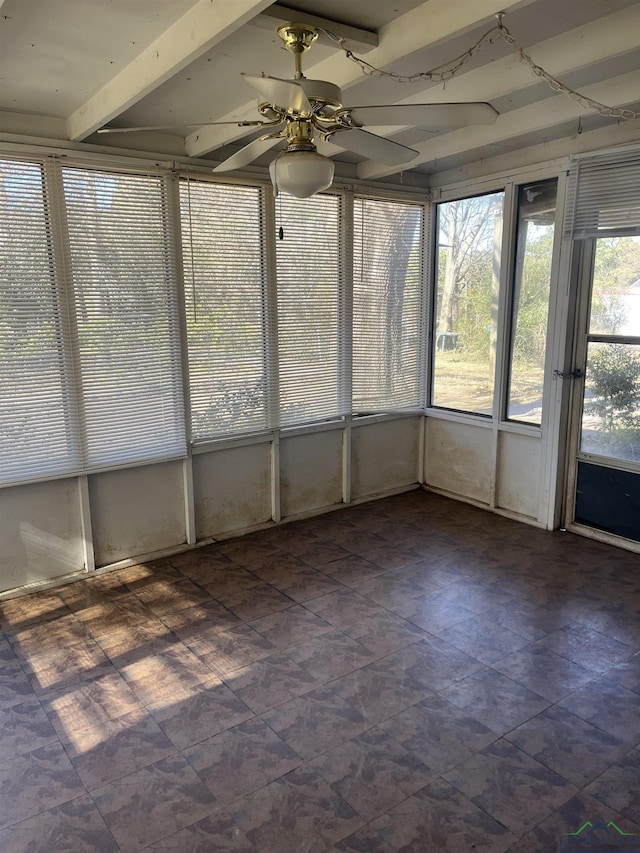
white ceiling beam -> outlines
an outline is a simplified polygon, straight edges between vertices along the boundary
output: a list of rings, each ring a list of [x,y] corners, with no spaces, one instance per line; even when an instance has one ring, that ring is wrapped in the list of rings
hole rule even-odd
[[[354,51],[369,51],[378,45],[379,41],[377,32],[347,25],[328,19],[295,10],[275,2],[254,18],[250,24],[267,29],[271,32],[282,23],[298,22],[307,23],[319,29],[319,40],[326,44],[335,45],[335,42],[326,35],[323,30],[329,31],[334,35],[345,40],[345,44],[347,48]]]
[[[640,21],[640,7],[635,6],[594,21],[531,46],[527,50],[537,64],[558,78],[601,61],[637,50],[638,44],[637,28]],[[395,104],[442,103],[461,101],[491,101],[542,82],[514,51],[507,56],[466,73],[460,73],[446,82],[446,87],[428,82],[417,90],[414,85],[410,88],[413,93]],[[405,130],[407,126],[387,127],[379,130],[387,137]]]
[[[494,125],[469,127],[451,132],[412,147],[420,153],[407,165],[407,169],[489,145],[503,143],[526,134],[541,131],[588,114],[592,112],[563,93],[501,115]],[[640,90],[640,71],[636,71],[584,88],[583,93],[592,99],[615,106],[637,101]],[[367,161],[359,164],[357,171],[358,178],[364,180],[375,179],[399,172],[397,168]]]
[[[451,188],[458,184],[465,184],[490,175],[503,174],[539,164],[545,164],[557,159],[635,142],[640,138],[640,119],[623,122],[521,149],[505,153],[431,175],[429,184],[430,188],[435,189],[446,187]]]
[[[534,2],[534,0],[428,0],[422,5],[392,21],[379,30],[379,45],[367,55],[367,61],[379,68],[386,68],[394,63],[430,46],[475,28],[499,12]],[[186,150],[190,157],[198,157],[237,139],[247,132],[235,127],[202,127],[186,138]],[[345,90],[362,79],[362,69],[355,63],[347,61],[337,64],[335,55],[306,69],[307,76],[317,79],[328,79]],[[224,116],[219,117],[219,121],[241,121],[256,117],[255,101],[250,101]]]
[[[59,118],[0,110],[0,126],[2,133],[8,133],[28,136],[67,140],[66,125],[65,120]]]
[[[71,140],[82,140],[137,102],[232,33],[270,4],[268,0],[198,0],[191,8],[67,119],[68,135]]]

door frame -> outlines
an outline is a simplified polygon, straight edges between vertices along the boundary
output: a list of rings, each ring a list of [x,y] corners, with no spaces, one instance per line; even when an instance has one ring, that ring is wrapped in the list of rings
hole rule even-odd
[[[584,240],[576,241],[576,250],[574,256],[576,263],[573,344],[571,350],[570,370],[562,376],[571,382],[568,398],[567,441],[567,454],[563,509],[563,529],[593,539],[617,546],[635,553],[640,553],[640,543],[574,521],[575,514],[578,467],[579,460],[610,469],[640,473],[640,463],[580,452],[580,446],[587,352],[589,337],[589,325],[593,276],[597,237]],[[580,376],[571,375],[580,370]]]

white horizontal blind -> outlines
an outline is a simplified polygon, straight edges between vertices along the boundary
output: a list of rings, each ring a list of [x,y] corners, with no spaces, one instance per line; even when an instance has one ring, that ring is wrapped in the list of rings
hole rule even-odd
[[[610,236],[628,236],[640,234],[640,150],[633,152],[582,159],[578,163],[569,183],[565,236],[576,239]]]
[[[58,284],[54,270],[47,203],[42,170],[40,164],[3,160],[0,164],[0,482],[12,482],[56,475],[74,469],[78,464],[73,417],[65,387],[61,313]]]
[[[426,334],[424,316],[423,233],[423,205],[356,197],[354,205],[353,353],[353,413],[383,412],[424,406],[425,373],[424,362],[424,338]]]
[[[184,423],[179,342],[172,256],[167,233],[163,179],[156,176],[119,174],[65,167],[62,172],[66,205],[77,330],[77,352],[85,443],[85,466],[92,468],[185,455]]]
[[[278,227],[282,226],[282,238],[276,241],[278,296],[278,343],[280,410],[280,425],[285,426],[329,419],[347,413],[349,406],[339,353],[339,333],[344,305],[341,281],[339,233],[341,217],[339,196],[317,195],[307,199],[298,199],[281,194],[276,201],[276,218]]]
[[[180,186],[180,192],[191,411],[192,440],[202,440],[225,434],[258,431],[267,428],[264,315],[265,307],[265,276],[263,268],[263,234],[262,191],[258,188],[183,180]]]

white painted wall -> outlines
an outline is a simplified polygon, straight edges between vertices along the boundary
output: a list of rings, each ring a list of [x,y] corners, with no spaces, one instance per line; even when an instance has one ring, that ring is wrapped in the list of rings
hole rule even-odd
[[[283,519],[333,506],[342,502],[343,438],[343,429],[280,438],[280,492],[281,512]]]
[[[395,420],[383,420],[376,423],[354,423],[351,440],[352,449],[351,490],[352,499],[361,499],[417,484],[418,478],[420,427],[420,416]]]
[[[77,479],[72,478],[64,480],[18,486],[0,490],[0,592],[82,570],[83,566],[83,552]]]
[[[534,428],[487,421],[458,420],[456,415],[438,417],[427,416],[425,443],[425,485],[432,490],[500,512],[537,525],[548,526],[547,520],[554,514],[546,503],[554,497],[544,486],[544,475],[542,454],[543,432]]]
[[[96,474],[89,477],[89,494],[96,567],[101,567],[125,559],[176,546],[186,541],[184,499],[181,462],[170,462]]]
[[[193,457],[193,472],[196,526],[197,540],[227,535],[263,524],[270,520],[272,514],[271,491],[271,445],[268,441],[255,444],[229,448],[198,454]]]
[[[540,485],[540,463],[541,437],[516,434],[518,433],[499,432],[499,440],[497,472],[496,506],[536,520],[538,513]]]
[[[195,454],[186,464],[192,464],[192,478],[184,477],[182,460],[90,474],[85,499],[77,477],[0,489],[0,592],[56,578],[84,569],[84,548],[89,549],[97,567],[187,547],[187,507],[194,507],[196,539],[225,538],[296,516],[323,512],[342,504],[345,485],[351,483],[351,500],[361,500],[416,487],[420,455],[420,416],[364,420],[356,426],[338,423],[334,426],[236,444],[216,446]],[[83,534],[81,508],[85,507],[86,543]],[[193,494],[187,492],[192,480]]]
[[[492,454],[492,430],[482,422],[475,424],[459,422],[437,418],[427,418],[425,460],[425,482],[427,486],[454,496],[489,505],[491,500]]]

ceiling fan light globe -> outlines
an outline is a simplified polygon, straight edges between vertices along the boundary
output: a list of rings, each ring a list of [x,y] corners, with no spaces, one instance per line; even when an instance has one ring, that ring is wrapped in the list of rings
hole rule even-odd
[[[272,182],[276,192],[281,191],[298,198],[308,198],[321,191],[330,187],[334,176],[334,162],[312,150],[299,150],[297,151],[285,151],[271,163],[269,169]]]

